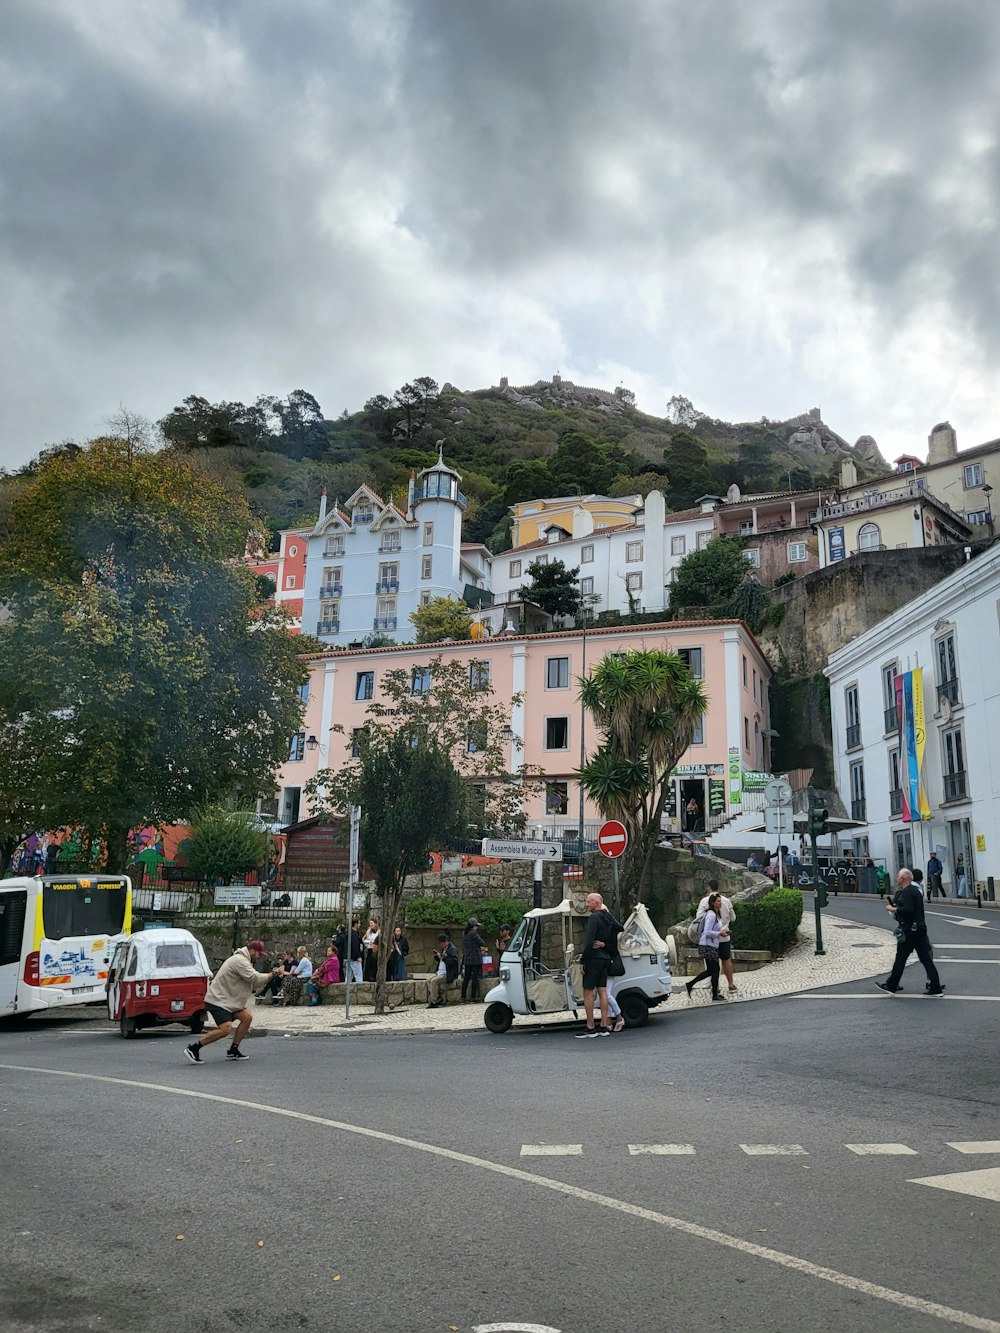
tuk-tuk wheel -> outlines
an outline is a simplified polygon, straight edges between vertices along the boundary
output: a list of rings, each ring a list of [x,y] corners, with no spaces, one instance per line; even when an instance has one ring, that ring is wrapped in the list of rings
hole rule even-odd
[[[120,1032],[122,1037],[127,1039],[136,1037],[137,1029],[136,1019],[127,1017],[123,1012],[120,1019]]]
[[[193,1016],[188,1025],[190,1030],[193,1035],[199,1035],[204,1031],[205,1017],[204,1010]]]
[[[619,1003],[626,1026],[630,1028],[646,1026],[649,1019],[649,1007],[640,996],[634,994],[621,997]]]
[[[494,1002],[487,1006],[484,1013],[484,1021],[487,1028],[491,1033],[498,1034],[504,1033],[510,1028],[513,1018],[513,1012],[509,1006],[500,1002]]]

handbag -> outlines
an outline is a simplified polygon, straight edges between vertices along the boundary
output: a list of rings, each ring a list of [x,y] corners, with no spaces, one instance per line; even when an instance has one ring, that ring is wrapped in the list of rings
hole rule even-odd
[[[625,967],[624,962],[620,954],[615,954],[610,957],[608,969],[608,977],[620,977],[625,975]]]

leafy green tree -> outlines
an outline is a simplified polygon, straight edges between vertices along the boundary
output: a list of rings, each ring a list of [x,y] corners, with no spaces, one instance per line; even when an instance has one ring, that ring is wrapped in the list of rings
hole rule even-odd
[[[523,797],[537,779],[524,765],[512,774],[508,762],[511,742],[504,738],[504,728],[521,697],[498,703],[483,672],[471,673],[467,663],[438,658],[432,663],[430,689],[414,692],[411,672],[401,669],[387,672],[367,712],[360,754],[352,758],[349,745],[343,767],[322,770],[306,785],[312,811],[334,817],[347,815],[351,806],[360,806],[362,856],[375,872],[380,901],[382,938],[389,939],[397,922],[406,876],[424,870],[428,853],[452,837],[493,830],[512,834],[524,826]],[[376,994],[376,1012],[384,1012],[386,954],[379,954]]]
[[[54,718],[7,717],[0,712],[0,823],[0,879],[4,875],[18,849],[30,834],[44,832],[64,822],[64,809],[59,803],[59,773],[51,767],[54,755],[50,735],[59,725]]]
[[[507,506],[524,501],[547,497],[557,493],[557,487],[544,460],[519,460],[509,463],[504,478],[504,501]]]
[[[463,600],[447,596],[432,598],[408,617],[416,630],[416,643],[431,643],[449,639],[468,640],[471,635],[472,616],[470,609]]]
[[[181,844],[187,863],[202,877],[214,882],[224,882],[262,866],[266,855],[266,840],[257,814],[239,809],[230,802],[212,802],[196,808],[191,816],[192,834]]]
[[[562,436],[554,453],[548,461],[548,470],[556,490],[564,494],[571,494],[578,490],[581,494],[593,493],[606,494],[616,470],[601,447],[590,437],[579,431],[571,431]]]
[[[692,506],[701,495],[711,492],[715,479],[709,461],[708,449],[704,442],[686,431],[677,431],[671,437],[671,443],[662,451],[668,477],[668,498],[671,506],[676,510]]]
[[[307,675],[300,645],[273,606],[259,603],[256,583],[241,559],[253,523],[247,506],[194,470],[179,452],[153,452],[133,420],[125,420],[121,437],[99,439],[77,457],[53,457],[15,497],[8,533],[0,545],[0,597],[9,615],[0,625],[0,715],[46,729],[51,788],[47,805],[60,808],[64,819],[106,843],[108,869],[125,868],[129,830],[141,824],[185,819],[196,805],[234,791],[248,801],[271,790],[273,770],[288,756],[288,737],[297,731],[303,707],[296,694]]]
[[[583,704],[594,720],[602,738],[598,748],[578,774],[588,794],[604,816],[622,821],[630,839],[621,865],[622,910],[629,910],[638,900],[642,881],[661,826],[672,771],[692,741],[696,725],[707,709],[707,695],[678,655],[660,650],[646,650],[603,659],[580,684]]]
[[[680,609],[687,607],[716,607],[732,598],[740,584],[749,577],[749,569],[743,553],[742,541],[733,537],[715,537],[703,548],[690,553],[678,564],[670,594],[670,611],[676,615]]]
[[[579,567],[568,569],[562,560],[554,560],[544,563],[536,559],[526,569],[532,583],[520,587],[520,595],[550,615],[574,616],[580,607]]]

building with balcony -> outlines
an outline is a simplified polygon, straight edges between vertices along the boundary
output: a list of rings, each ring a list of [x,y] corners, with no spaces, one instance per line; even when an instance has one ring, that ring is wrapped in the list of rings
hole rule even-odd
[[[439,456],[437,463],[411,477],[405,511],[364,484],[344,502],[329,506],[324,495],[317,524],[308,534],[302,612],[304,630],[333,645],[361,644],[373,633],[403,640],[414,637],[409,617],[420,605],[440,596],[463,597],[467,588],[486,596],[489,587],[490,555],[485,546],[462,543],[462,516],[467,502],[459,486],[462,477]]]
[[[928,437],[928,454],[926,463],[908,454],[896,460],[896,472],[911,475],[977,531],[977,536],[992,535],[994,528],[992,501],[993,488],[1000,475],[1000,439],[958,452],[956,432],[949,422],[943,422],[935,426]]]
[[[416,694],[433,689],[433,664],[438,657],[462,662],[475,682],[489,682],[496,703],[524,696],[510,711],[512,773],[524,763],[537,766],[545,776],[542,789],[527,796],[525,812],[532,828],[543,830],[542,836],[568,835],[578,828],[580,787],[575,776],[583,752],[588,755],[599,741],[594,724],[581,710],[577,680],[607,655],[645,648],[677,650],[704,685],[710,703],[701,726],[674,775],[668,815],[682,811],[693,797],[708,829],[719,826],[741,804],[744,773],[749,787],[769,766],[768,664],[754,637],[741,621],[684,622],[506,636],[477,642],[335,650],[313,658],[302,731],[290,739],[289,759],[279,772],[276,806],[292,819],[310,814],[303,791],[318,769],[345,764],[387,670],[404,669]],[[589,827],[600,820],[598,809],[585,799],[584,818]]]
[[[266,552],[258,548],[247,550],[247,562],[254,575],[269,577],[275,584],[274,600],[290,618],[292,632],[301,633],[301,623],[308,543],[311,529],[307,528],[285,529],[279,533],[277,550]]]
[[[854,817],[868,823],[855,840],[855,850],[885,859],[888,866],[925,866],[932,849],[943,859],[945,883],[954,886],[957,855],[963,855],[970,887],[1000,873],[1000,767],[994,742],[1000,728],[1000,547],[995,545],[832,655],[825,671],[830,683],[832,728],[838,788]],[[919,668],[922,674],[923,728],[916,715],[911,744],[897,704],[898,677]],[[905,819],[911,805],[910,762],[916,763],[922,731],[921,778],[930,815],[912,822]]]

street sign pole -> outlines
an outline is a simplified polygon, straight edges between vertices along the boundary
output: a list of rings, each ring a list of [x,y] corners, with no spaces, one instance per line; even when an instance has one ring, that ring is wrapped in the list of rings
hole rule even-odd
[[[353,805],[349,807],[350,828],[349,853],[348,898],[346,921],[347,938],[345,952],[345,1021],[349,1020],[352,976],[351,957],[353,925],[354,901],[357,883],[359,878],[361,806]]]
[[[533,865],[533,907],[537,909],[542,907],[542,887],[543,861],[540,859],[535,859]]]
[[[614,893],[615,915],[616,919],[620,919],[621,913],[621,899],[620,882],[619,859],[615,858],[612,862],[614,886]]]

